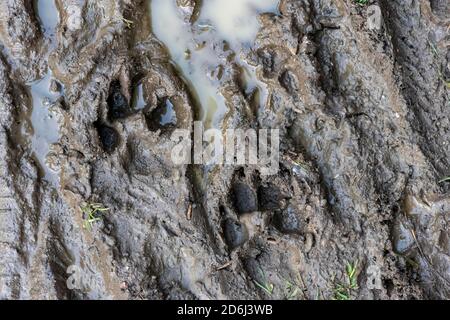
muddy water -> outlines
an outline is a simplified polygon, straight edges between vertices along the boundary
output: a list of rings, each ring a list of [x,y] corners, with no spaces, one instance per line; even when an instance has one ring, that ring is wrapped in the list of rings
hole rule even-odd
[[[57,108],[56,103],[62,94],[62,86],[53,79],[50,71],[43,78],[29,84],[28,87],[32,103],[31,122],[33,130],[33,134],[31,138],[32,150],[39,161],[45,173],[45,179],[49,181],[55,181],[56,177],[56,171],[52,169],[52,165],[48,163],[47,158],[52,144],[56,143],[59,139],[59,124],[53,108]],[[52,91],[51,86],[54,87]]]
[[[265,12],[276,12],[279,0],[233,0],[229,1],[213,0],[203,2],[198,18],[192,23],[192,17],[185,16],[174,0],[150,0],[150,8],[152,29],[156,37],[165,44],[169,51],[173,60],[190,87],[193,94],[200,106],[200,120],[204,121],[205,127],[220,127],[221,121],[228,110],[227,102],[221,93],[223,65],[229,63],[229,55],[224,55],[225,47],[229,46],[235,54],[235,62],[243,68],[244,79],[247,86],[246,91],[257,89],[261,92],[265,91],[263,83],[257,80],[257,67],[249,65],[245,60],[245,54],[251,47],[259,31],[258,14]],[[260,97],[264,97],[264,93]]]
[[[138,83],[134,89],[133,88],[132,109],[136,111],[144,109],[146,106],[146,102],[144,96],[143,84],[142,83]]]
[[[165,126],[171,124],[176,124],[176,115],[174,109],[174,107],[170,100],[167,99],[164,106],[163,111],[160,116],[159,122],[161,126]]]
[[[51,38],[55,37],[56,33],[56,29],[59,21],[59,16],[55,1],[56,0],[35,0],[34,5],[35,11],[44,34],[47,38]]]

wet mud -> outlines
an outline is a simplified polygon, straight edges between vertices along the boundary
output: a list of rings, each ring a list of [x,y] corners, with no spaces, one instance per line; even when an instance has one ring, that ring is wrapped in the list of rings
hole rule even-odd
[[[0,299],[342,299],[338,288],[348,281],[347,265],[356,265],[357,287],[347,291],[348,299],[450,299],[449,181],[450,171],[450,92],[450,8],[447,1],[371,0],[365,6],[350,0],[210,1],[181,0],[99,1],[69,0],[7,0],[0,2]],[[178,143],[170,136],[179,128],[194,134],[194,120],[200,120],[207,129],[280,129],[279,172],[267,177],[256,165],[179,165],[172,162],[171,151]],[[370,24],[372,12],[380,12],[379,26]]]

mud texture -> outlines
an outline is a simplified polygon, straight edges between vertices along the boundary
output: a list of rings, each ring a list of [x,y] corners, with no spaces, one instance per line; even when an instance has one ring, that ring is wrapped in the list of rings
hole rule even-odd
[[[174,166],[169,153],[175,144],[169,137],[174,128],[192,129],[194,120],[200,117],[189,88],[172,63],[166,49],[151,32],[147,1],[115,0],[103,1],[55,0],[59,19],[54,33],[47,32],[30,0],[3,0],[0,7],[0,299],[333,299],[338,285],[347,283],[346,264],[355,264],[358,287],[349,291],[350,299],[450,299],[449,182],[440,180],[450,175],[450,99],[449,2],[444,0],[378,0],[362,6],[348,0],[281,0],[278,13],[260,15],[261,29],[247,60],[263,67],[258,79],[268,87],[268,100],[261,110],[255,109],[255,93],[247,93],[240,80],[240,69],[234,64],[223,63],[225,84],[222,93],[230,106],[222,128],[280,128],[281,153],[279,174],[263,177],[255,166],[218,166],[207,170],[201,165]],[[50,72],[55,81],[52,89],[63,93],[61,98],[52,102],[51,113],[59,128],[59,141],[50,144],[44,164],[34,151],[30,84]],[[86,228],[86,214],[80,209],[95,202],[110,210],[100,212],[91,228]],[[367,24],[369,4],[380,6],[382,17],[381,29],[370,30]],[[86,286],[67,286],[71,266],[79,267]],[[141,84],[146,106],[137,110],[133,109],[134,90]],[[178,1],[181,10],[192,16],[200,9],[196,1]],[[168,106],[175,114],[167,124],[159,120]],[[47,170],[58,172],[51,179]]]

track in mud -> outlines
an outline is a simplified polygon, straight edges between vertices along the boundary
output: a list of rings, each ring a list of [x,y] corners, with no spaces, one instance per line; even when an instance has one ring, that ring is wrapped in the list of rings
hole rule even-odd
[[[450,175],[449,157],[449,29],[450,9],[447,1],[371,0],[366,6],[347,0],[236,1],[234,6],[190,0],[152,1],[115,0],[98,2],[70,0],[43,1],[5,0],[0,6],[0,298],[89,299],[99,298],[164,299],[234,299],[422,299],[450,297],[449,182],[440,180]],[[193,120],[203,120],[206,127],[253,129],[280,129],[279,174],[265,177],[256,165],[232,166],[174,165],[170,152],[176,144],[170,137],[177,128],[193,132]],[[348,288],[348,265],[354,266],[357,286]],[[372,28],[371,10],[381,13],[380,25]],[[232,18],[236,12],[245,12],[245,16]]]

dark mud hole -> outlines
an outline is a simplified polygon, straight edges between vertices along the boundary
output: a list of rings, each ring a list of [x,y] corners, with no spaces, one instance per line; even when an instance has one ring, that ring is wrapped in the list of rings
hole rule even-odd
[[[58,22],[44,20],[30,0],[5,0],[0,3],[0,298],[37,299],[129,298],[134,299],[214,299],[223,298],[268,299],[335,299],[337,285],[347,283],[346,265],[356,263],[357,288],[349,291],[349,299],[415,299],[450,298],[449,182],[438,182],[450,175],[449,34],[449,1],[378,0],[368,2],[381,8],[382,24],[380,31],[367,29],[367,8],[348,0],[281,0],[278,12],[260,15],[261,30],[247,59],[262,70],[257,79],[267,86],[268,102],[258,111],[253,104],[258,92],[246,92],[235,64],[223,64],[224,87],[222,94],[231,104],[223,128],[280,128],[281,142],[280,172],[275,176],[263,177],[253,166],[205,168],[193,165],[179,167],[172,164],[170,132],[176,128],[192,129],[193,120],[199,117],[192,93],[170,60],[166,49],[151,33],[146,1],[113,0],[103,2],[55,0]],[[49,142],[45,158],[36,153],[34,136],[41,131],[33,125],[30,83],[48,75],[63,96],[44,106],[51,114],[49,121],[59,129],[57,140]],[[100,213],[91,230],[83,228],[85,217],[80,209],[87,203],[100,203],[110,210]],[[68,269],[75,264],[90,285],[68,289]],[[185,14],[196,15],[196,1],[177,1]]]

